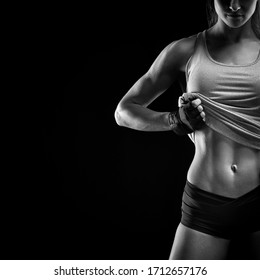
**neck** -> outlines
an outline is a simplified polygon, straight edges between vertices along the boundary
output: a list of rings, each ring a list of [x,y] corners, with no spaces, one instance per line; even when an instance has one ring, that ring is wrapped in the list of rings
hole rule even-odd
[[[231,42],[238,42],[245,39],[256,38],[256,36],[253,31],[252,28],[251,24],[251,20],[250,20],[241,27],[237,28],[232,28],[228,26],[220,19],[218,19],[218,21],[212,28],[212,34],[226,41]]]

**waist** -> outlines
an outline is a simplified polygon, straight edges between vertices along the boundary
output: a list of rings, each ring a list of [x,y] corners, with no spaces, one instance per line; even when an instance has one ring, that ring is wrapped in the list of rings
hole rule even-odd
[[[233,141],[207,127],[205,129],[195,132],[195,155],[189,170],[188,173],[188,180],[193,184],[201,186],[202,189],[218,194],[231,197],[237,197],[251,190],[260,184],[260,151],[244,146]]]

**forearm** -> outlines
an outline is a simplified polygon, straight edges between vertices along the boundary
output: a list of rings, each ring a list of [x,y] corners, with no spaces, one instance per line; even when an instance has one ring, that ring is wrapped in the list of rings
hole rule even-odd
[[[115,118],[118,125],[142,131],[166,131],[171,129],[168,118],[169,112],[157,112],[150,109],[137,104],[128,104],[123,108],[119,106],[116,110],[115,114]]]

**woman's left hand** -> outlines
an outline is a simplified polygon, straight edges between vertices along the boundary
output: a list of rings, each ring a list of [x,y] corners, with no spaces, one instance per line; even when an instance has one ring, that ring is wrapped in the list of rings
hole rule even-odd
[[[205,122],[205,116],[206,116],[203,108],[201,100],[196,93],[184,93],[183,95],[179,97],[178,103],[178,107],[183,109],[184,113],[186,116],[188,120],[190,125],[194,130],[201,127],[203,125],[202,121]]]

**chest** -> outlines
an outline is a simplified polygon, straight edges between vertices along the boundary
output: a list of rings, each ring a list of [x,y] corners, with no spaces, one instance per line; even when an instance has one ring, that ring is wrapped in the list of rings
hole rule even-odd
[[[237,106],[241,106],[241,100],[243,100],[243,107],[251,108],[257,106],[259,109],[260,103],[260,81],[259,77],[260,69],[260,63],[249,66],[242,67],[238,66],[225,66],[215,63],[208,59],[198,59],[197,63],[192,63],[187,76],[187,92],[198,92],[211,99],[227,105]]]
[[[208,53],[211,58],[215,61],[226,65],[248,65],[254,63],[257,59],[260,53],[260,43],[256,42],[246,43],[240,44],[242,43],[232,44],[226,44],[222,42],[207,42]]]

